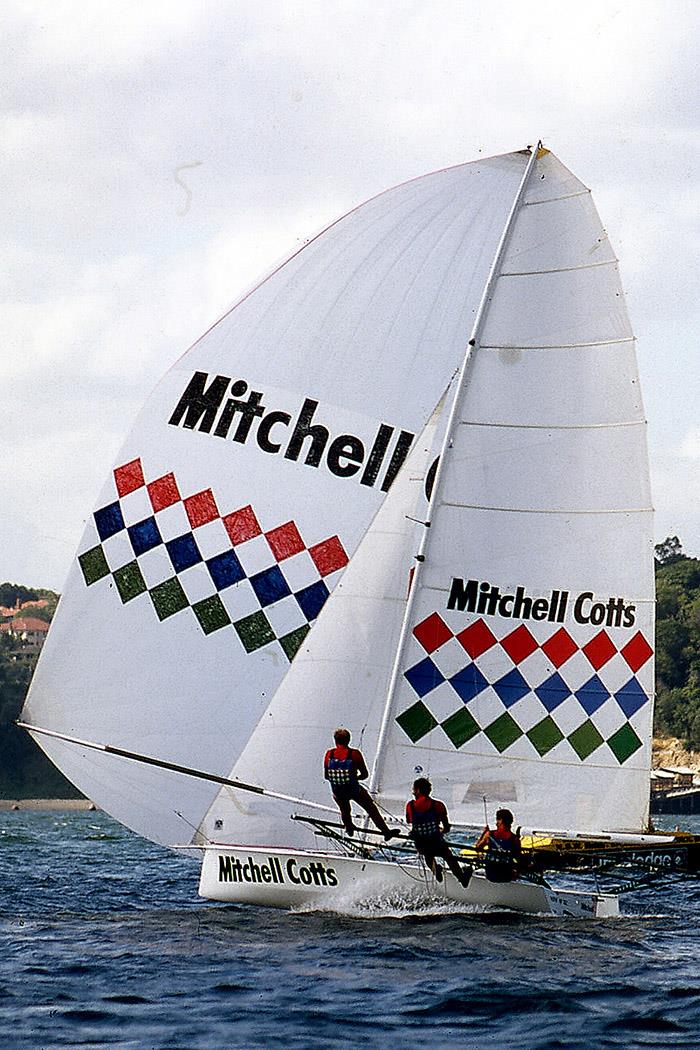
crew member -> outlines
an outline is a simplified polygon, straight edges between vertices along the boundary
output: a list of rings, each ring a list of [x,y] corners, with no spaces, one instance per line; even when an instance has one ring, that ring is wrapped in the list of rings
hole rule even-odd
[[[334,732],[335,747],[326,752],[324,763],[324,778],[329,781],[334,799],[338,806],[347,834],[352,837],[356,829],[352,820],[351,801],[355,802],[364,809],[387,841],[399,833],[388,827],[369,793],[358,781],[367,779],[368,773],[365,761],[360,751],[349,747],[351,735],[347,728],[339,727]]]
[[[432,785],[426,777],[416,779],[413,785],[413,800],[409,800],[406,806],[406,820],[412,826],[411,835],[418,853],[422,855],[439,883],[443,881],[443,868],[437,864],[436,858],[444,859],[455,877],[464,887],[468,886],[472,873],[470,868],[462,868],[443,837],[451,829],[446,807],[442,801],[431,798]]]
[[[511,831],[514,818],[510,810],[503,808],[496,811],[496,829],[492,831],[487,823],[475,845],[476,850],[486,850],[485,865],[485,874],[488,881],[502,883],[517,879],[521,862],[521,844],[519,835]]]

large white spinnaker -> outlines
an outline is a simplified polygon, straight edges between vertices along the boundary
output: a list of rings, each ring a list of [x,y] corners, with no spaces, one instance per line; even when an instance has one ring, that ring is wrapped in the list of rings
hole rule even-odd
[[[183,356],[158,385],[136,423],[91,515],[21,716],[31,725],[226,776],[381,503],[400,465],[459,364],[501,230],[529,156],[516,153],[437,172],[380,195],[333,224],[260,284]],[[100,806],[140,833],[159,842],[183,841],[198,826],[217,792],[214,786],[38,734],[37,740],[63,772]]]
[[[435,491],[430,528],[415,582],[376,780],[381,802],[391,810],[401,804],[416,766],[423,769],[459,824],[482,822],[485,806],[507,805],[525,827],[581,831],[641,831],[647,825],[652,721],[654,596],[652,523],[644,418],[631,333],[614,256],[588,191],[549,153],[538,158],[513,221],[470,357]]]

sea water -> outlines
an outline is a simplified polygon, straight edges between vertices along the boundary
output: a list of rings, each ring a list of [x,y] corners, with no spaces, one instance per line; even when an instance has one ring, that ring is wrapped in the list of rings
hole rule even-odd
[[[115,1047],[142,1050],[246,1047],[299,1048],[399,1045],[408,1048],[513,1046],[519,1048],[700,1047],[700,881],[674,882],[623,898],[624,916],[613,920],[581,920],[440,908],[415,912],[377,908],[351,913],[293,912],[209,903],[196,897],[197,867],[188,859],[140,840],[100,812],[0,813],[0,1048]],[[700,830],[698,818],[680,818],[687,829]]]

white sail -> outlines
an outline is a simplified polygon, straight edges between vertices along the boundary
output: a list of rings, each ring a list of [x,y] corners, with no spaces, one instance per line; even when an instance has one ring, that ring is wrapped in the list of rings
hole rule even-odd
[[[380,747],[375,785],[384,810],[399,816],[418,772],[431,776],[436,795],[447,800],[453,821],[473,825],[483,822],[484,806],[508,805],[523,825],[555,830],[640,831],[647,822],[653,680],[653,557],[645,427],[632,339],[613,253],[587,190],[551,154],[539,154],[510,225],[457,401],[432,508],[430,529],[399,527],[407,495],[399,479],[235,768],[235,776],[327,803],[320,762],[335,723],[348,724],[369,762]],[[227,842],[304,844],[309,831],[289,821],[289,806],[240,796],[224,791],[206,821],[205,834]],[[402,570],[426,536],[409,603]],[[381,691],[389,705],[382,734]],[[399,620],[407,612],[403,641],[399,641]],[[398,650],[396,688],[390,683]]]
[[[381,801],[391,809],[404,798],[414,767],[421,766],[450,805],[453,820],[472,825],[483,820],[484,806],[508,805],[523,826],[583,831],[641,830],[647,825],[652,721],[654,592],[652,530],[645,428],[632,338],[614,257],[588,192],[550,153],[540,157],[516,214],[470,361],[437,487],[431,525],[405,637],[378,784]]]
[[[163,379],[144,408],[98,500],[70,575],[21,717],[31,725],[225,775],[289,669],[291,660],[368,527],[414,441],[459,365],[505,218],[528,158],[519,152],[434,173],[382,194],[330,226],[248,295],[192,348]],[[158,842],[183,841],[198,826],[217,792],[213,786],[37,734],[37,741],[73,782],[119,820]]]

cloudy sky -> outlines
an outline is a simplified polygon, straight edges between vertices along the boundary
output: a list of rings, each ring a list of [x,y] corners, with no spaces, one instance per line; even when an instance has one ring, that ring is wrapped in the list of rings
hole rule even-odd
[[[228,0],[90,0],[5,0],[0,13],[2,153],[0,159],[4,244],[0,379],[3,449],[0,465],[0,579],[60,590],[97,493],[141,404],[164,371],[256,278],[329,221],[378,191],[429,170],[523,147],[539,136],[590,188],[619,257],[638,349],[650,438],[657,540],[678,533],[688,552],[700,556],[700,387],[697,340],[699,138],[697,56],[700,4],[694,0],[553,2],[450,0]]]

